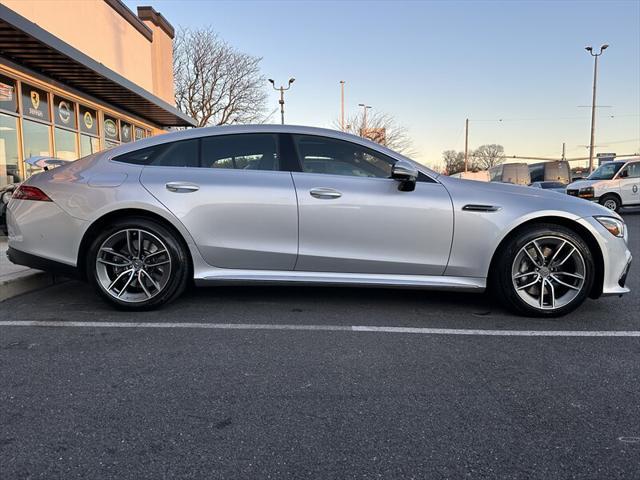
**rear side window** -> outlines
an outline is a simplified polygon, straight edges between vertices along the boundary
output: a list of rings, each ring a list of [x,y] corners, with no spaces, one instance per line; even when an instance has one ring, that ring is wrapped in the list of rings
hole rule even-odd
[[[194,139],[168,143],[145,148],[131,152],[113,158],[113,160],[130,164],[141,165],[180,167],[198,167],[198,139]]]
[[[276,171],[280,169],[280,158],[275,134],[240,134],[203,137],[201,149],[201,166],[205,168],[226,169],[262,170],[271,170]]]

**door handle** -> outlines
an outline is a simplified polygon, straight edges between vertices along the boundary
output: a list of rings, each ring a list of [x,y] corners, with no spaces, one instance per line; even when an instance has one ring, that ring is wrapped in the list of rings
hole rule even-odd
[[[194,184],[183,182],[170,182],[165,185],[167,190],[177,193],[188,193],[198,191],[200,187]]]
[[[316,198],[321,199],[334,199],[339,198],[343,195],[339,192],[331,188],[320,187],[318,188],[314,188],[309,191],[310,195]]]

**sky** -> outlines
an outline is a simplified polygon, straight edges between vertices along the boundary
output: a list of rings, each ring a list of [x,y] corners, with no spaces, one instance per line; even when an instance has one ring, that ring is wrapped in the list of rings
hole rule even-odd
[[[346,82],[346,112],[355,115],[359,102],[371,105],[375,111],[387,113],[408,129],[418,162],[437,167],[445,149],[464,150],[464,118],[469,118],[469,149],[493,142],[504,146],[506,155],[560,157],[564,141],[568,158],[588,156],[593,72],[593,59],[583,47],[610,44],[599,61],[595,152],[640,153],[640,0],[615,1],[285,1],[125,0],[133,11],[139,5],[152,5],[176,27],[212,27],[224,40],[243,52],[262,58],[262,72],[280,86],[293,76],[297,79],[285,98],[286,123],[330,127],[340,115],[340,79]],[[269,111],[277,109],[278,93],[270,92]],[[270,120],[279,122],[278,112]]]

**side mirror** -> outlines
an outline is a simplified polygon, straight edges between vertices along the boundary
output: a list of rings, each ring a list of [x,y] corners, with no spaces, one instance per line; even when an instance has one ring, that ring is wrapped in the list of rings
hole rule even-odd
[[[408,162],[400,160],[393,165],[391,173],[391,178],[400,182],[398,189],[401,191],[411,191],[415,190],[416,181],[419,175],[419,171],[414,166]]]
[[[619,178],[627,178],[629,175],[629,171],[625,169],[619,174]]]

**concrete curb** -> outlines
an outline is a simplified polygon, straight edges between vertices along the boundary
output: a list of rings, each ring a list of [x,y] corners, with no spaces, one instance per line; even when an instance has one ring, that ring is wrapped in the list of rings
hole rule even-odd
[[[32,269],[27,270],[4,275],[0,281],[0,302],[23,294],[68,281],[67,277],[63,277],[54,274]]]

